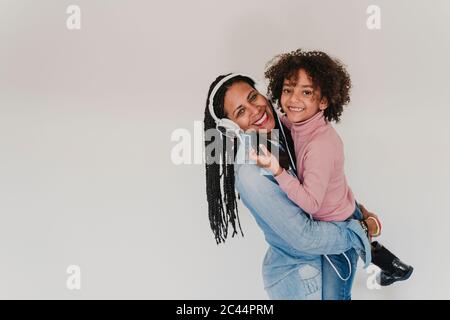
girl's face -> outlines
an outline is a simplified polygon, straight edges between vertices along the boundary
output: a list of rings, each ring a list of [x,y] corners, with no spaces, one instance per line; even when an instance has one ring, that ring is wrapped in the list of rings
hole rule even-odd
[[[289,120],[294,123],[297,122],[301,122],[309,119],[319,112],[327,107],[327,103],[326,98],[322,98],[319,86],[315,88],[311,78],[304,69],[299,69],[295,75],[289,79],[285,79],[283,85],[282,92],[280,100],[282,108]]]
[[[271,131],[275,126],[275,122],[270,105],[265,97],[247,83],[240,81],[232,84],[227,91],[224,98],[224,109],[226,117],[239,125],[241,129],[245,131],[249,130],[253,130],[257,131],[262,130]]]

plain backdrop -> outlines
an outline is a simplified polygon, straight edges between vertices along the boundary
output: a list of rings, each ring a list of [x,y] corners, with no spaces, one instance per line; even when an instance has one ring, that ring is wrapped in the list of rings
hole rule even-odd
[[[175,165],[171,160],[171,151],[177,143],[170,139],[175,129],[184,128],[194,134],[194,121],[202,121],[209,84],[221,73],[246,72],[262,80],[265,65],[274,55],[299,48],[322,50],[346,63],[353,82],[352,100],[337,128],[345,144],[347,178],[358,200],[382,217],[384,229],[380,241],[416,269],[411,280],[378,290],[367,288],[370,275],[360,266],[353,289],[353,299],[449,299],[448,247],[449,211],[450,116],[448,83],[450,47],[450,1],[373,0],[312,1],[208,0],[173,1],[77,0],[0,0],[0,299],[79,299],[109,298],[140,299],[266,299],[261,276],[261,263],[267,246],[260,230],[246,208],[240,205],[241,222],[246,237],[234,237],[218,247],[209,226],[205,188],[204,166],[200,164]],[[72,264],[81,267],[81,290],[68,290],[66,268]],[[368,5],[378,5],[381,10],[381,30],[369,30],[366,25]],[[67,30],[68,5],[78,5],[81,9],[81,30]]]

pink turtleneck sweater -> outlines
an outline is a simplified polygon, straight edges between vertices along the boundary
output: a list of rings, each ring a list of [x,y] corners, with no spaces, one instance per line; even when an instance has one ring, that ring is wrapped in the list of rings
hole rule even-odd
[[[325,122],[323,111],[321,111],[309,119],[298,123],[291,123],[286,116],[281,117],[282,121],[290,130],[294,141],[298,179],[284,171],[275,178],[281,188],[291,200],[317,220],[330,221],[343,221],[352,215],[355,209],[355,198],[347,182],[344,171],[344,153],[342,140],[330,123]]]

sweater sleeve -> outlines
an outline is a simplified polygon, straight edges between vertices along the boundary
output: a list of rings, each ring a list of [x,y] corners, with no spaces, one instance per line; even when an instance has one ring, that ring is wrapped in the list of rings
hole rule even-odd
[[[236,188],[240,195],[243,202],[255,217],[271,230],[269,234],[273,232],[293,248],[304,258],[305,254],[315,255],[328,254],[338,254],[344,252],[353,247],[359,246],[359,243],[363,243],[366,253],[366,267],[371,260],[370,244],[360,224],[355,219],[343,222],[325,222],[311,219],[282,192],[272,177],[262,175],[259,166],[247,164],[236,167]],[[271,243],[269,235],[268,242]],[[265,228],[261,229],[266,233]]]
[[[280,188],[284,191],[291,200],[309,214],[313,215],[319,211],[322,205],[334,167],[334,162],[333,149],[326,143],[319,141],[309,145],[306,150],[303,162],[304,169],[303,174],[303,182],[296,178],[288,174],[285,170],[275,178],[279,184]]]

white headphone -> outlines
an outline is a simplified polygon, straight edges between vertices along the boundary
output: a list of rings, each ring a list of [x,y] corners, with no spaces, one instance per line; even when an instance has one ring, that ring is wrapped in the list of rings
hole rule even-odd
[[[216,123],[216,129],[224,135],[224,136],[232,138],[237,137],[242,143],[243,141],[241,134],[243,131],[240,126],[230,119],[226,118],[219,119],[216,115],[214,111],[213,101],[217,92],[225,82],[231,79],[239,76],[246,77],[252,79],[252,77],[244,74],[236,73],[232,73],[220,80],[213,88],[209,97],[209,104],[208,106],[210,114]],[[281,129],[281,132],[284,139],[286,142],[286,137],[284,131],[282,123],[275,110],[274,111],[274,115]],[[288,147],[287,152],[289,156],[292,165],[295,170],[296,167],[295,162]],[[255,87],[258,92],[262,95],[263,89],[258,82],[255,82]],[[268,99],[268,100],[270,104],[270,99]]]
[[[227,118],[223,118],[219,119],[216,115],[214,111],[214,106],[213,104],[215,96],[217,92],[222,86],[225,82],[231,79],[239,76],[248,77],[248,76],[241,74],[236,73],[232,73],[220,80],[214,87],[209,97],[209,112],[212,117],[216,123],[216,129],[221,132],[224,136],[232,138],[237,137],[241,139],[240,134],[242,130],[238,124],[231,120]]]

